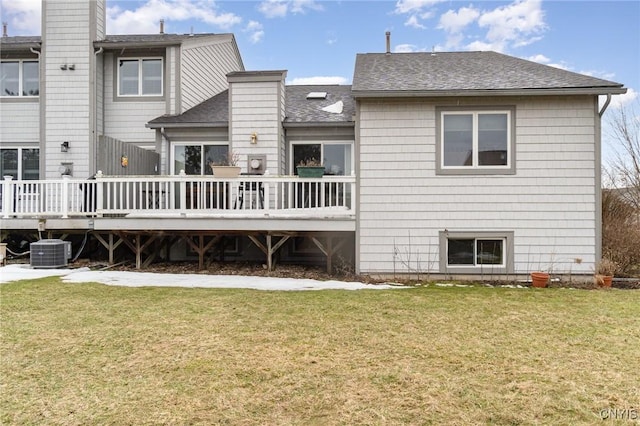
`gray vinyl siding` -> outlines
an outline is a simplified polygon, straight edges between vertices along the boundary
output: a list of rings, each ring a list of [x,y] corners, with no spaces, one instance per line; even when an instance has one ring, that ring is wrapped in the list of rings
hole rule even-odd
[[[410,257],[412,269],[420,262],[422,271],[437,272],[439,256],[438,231],[514,231],[514,268],[516,273],[527,273],[534,269],[552,269],[556,271],[589,273],[596,258],[596,135],[596,118],[595,97],[578,97],[561,97],[471,99],[403,102],[384,101],[364,101],[360,103],[359,248],[359,273],[376,273],[407,272],[406,257]],[[436,116],[436,107],[465,104],[471,106],[515,105],[516,165],[515,175],[466,176],[436,176]]]
[[[39,124],[40,108],[38,98],[32,101],[24,102],[6,102],[0,101],[0,108],[3,119],[0,119],[0,146],[8,144],[34,142],[38,142],[40,138],[40,129]]]
[[[95,107],[89,104],[91,87],[90,62],[94,57],[92,43],[96,36],[90,32],[91,25],[87,25],[87,19],[91,20],[91,12],[96,9],[91,7],[91,3],[83,0],[74,0],[63,2],[56,2],[54,8],[46,3],[43,8],[44,20],[46,24],[43,29],[43,57],[46,86],[43,92],[45,151],[40,157],[47,163],[45,178],[56,178],[60,176],[57,170],[61,162],[73,162],[74,177],[89,177],[92,154],[92,132],[89,116]],[[70,146],[69,152],[60,153],[60,144],[64,141],[68,141]],[[75,65],[75,70],[61,70],[63,64]]]
[[[280,156],[282,109],[280,105],[281,99],[281,82],[275,81],[264,81],[262,82],[253,82],[231,83],[230,100],[230,142],[232,149],[240,155],[240,164],[246,172],[246,160],[248,155],[267,155],[267,169],[273,174],[277,174],[282,160]],[[257,141],[255,145],[250,143],[250,139],[253,132],[257,133]]]
[[[146,147],[155,147],[155,131],[144,127],[146,123],[155,118],[166,113],[166,100],[157,100],[133,99],[121,102],[115,100],[114,95],[117,90],[117,72],[114,63],[116,57],[113,52],[107,52],[104,57],[104,88],[105,104],[104,108],[105,114],[105,135],[116,139]],[[174,83],[170,81],[165,83],[165,93],[167,87]]]
[[[181,50],[181,86],[182,112],[202,102],[227,89],[228,85],[226,76],[229,72],[242,70],[242,64],[232,41],[232,36],[221,35],[212,40],[208,38],[200,38],[183,42]]]

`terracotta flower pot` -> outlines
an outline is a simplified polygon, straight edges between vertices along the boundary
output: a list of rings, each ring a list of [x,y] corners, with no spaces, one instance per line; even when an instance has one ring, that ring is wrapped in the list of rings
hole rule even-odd
[[[542,288],[547,287],[547,285],[549,281],[550,276],[548,273],[542,272],[532,272],[531,275],[532,281],[532,285],[533,287]]]
[[[605,275],[597,274],[595,276],[595,280],[596,284],[600,287],[610,288],[612,285],[613,276],[609,275]]]

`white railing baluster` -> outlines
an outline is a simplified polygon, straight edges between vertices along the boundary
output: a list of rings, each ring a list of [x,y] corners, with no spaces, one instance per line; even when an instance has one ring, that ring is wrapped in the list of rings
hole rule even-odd
[[[66,218],[74,216],[132,215],[139,214],[168,215],[196,213],[214,216],[228,216],[239,214],[262,217],[267,213],[272,216],[280,212],[290,214],[314,215],[322,209],[331,210],[334,215],[353,216],[355,208],[355,176],[326,176],[322,178],[300,178],[296,176],[256,176],[248,175],[237,178],[217,178],[211,176],[105,176],[98,172],[94,180],[72,179],[68,176],[58,179],[35,181],[14,180],[6,176],[0,183],[0,218],[54,216]]]

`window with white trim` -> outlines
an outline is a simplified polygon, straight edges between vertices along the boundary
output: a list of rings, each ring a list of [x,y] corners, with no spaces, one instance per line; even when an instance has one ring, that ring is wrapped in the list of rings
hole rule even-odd
[[[118,58],[118,96],[163,96],[163,58],[160,57],[156,58]]]
[[[7,97],[19,96],[20,97],[34,97],[39,96],[39,62],[36,60],[13,60],[11,61],[2,61],[0,64],[0,96]]]
[[[475,232],[469,231],[441,231],[439,235],[440,243],[440,271],[456,273],[478,273],[489,270],[506,273],[513,272],[513,231],[479,231]]]
[[[28,180],[35,180],[39,179],[39,149],[35,148],[2,148],[0,151],[0,176],[11,176],[15,179]]]
[[[439,109],[437,122],[438,140],[437,152],[438,156],[437,170],[439,174],[509,174],[515,173],[514,164],[513,118],[514,108],[507,109],[483,109],[475,110],[453,109]]]
[[[182,143],[173,145],[173,160],[171,173],[175,174],[179,174],[180,170],[184,170],[187,175],[213,175],[212,170],[209,163],[219,163],[227,158],[229,147],[225,141],[220,143]]]

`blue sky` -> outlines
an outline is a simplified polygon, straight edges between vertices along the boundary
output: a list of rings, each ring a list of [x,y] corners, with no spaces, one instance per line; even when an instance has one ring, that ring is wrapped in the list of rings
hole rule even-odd
[[[622,1],[544,1],[540,0],[490,1],[414,0],[380,1],[325,1],[303,0],[229,1],[194,0],[107,0],[107,32],[111,34],[158,33],[160,19],[165,19],[165,33],[184,33],[231,32],[235,34],[247,70],[287,69],[289,84],[312,83],[351,83],[356,53],[385,52],[385,31],[391,31],[391,49],[396,52],[426,51],[495,50],[511,55],[622,83],[628,88],[628,94],[614,98],[613,108],[631,101],[640,93],[640,2],[636,0]],[[2,20],[9,23],[9,35],[40,35],[40,0],[0,0]]]
[[[191,0],[107,0],[107,30],[108,34],[158,33],[160,19],[165,19],[165,32],[180,33],[234,32],[247,70],[288,69],[288,83],[324,81],[347,84],[351,82],[356,53],[381,52],[385,50],[385,31],[391,31],[392,51],[418,51],[495,50],[512,55],[623,83],[632,90],[628,98],[640,91],[640,1],[554,1],[524,0],[495,2],[487,1],[402,0],[398,1],[325,1],[301,0],[231,1]],[[1,0],[3,21],[9,24],[9,35],[40,35],[40,0]]]

